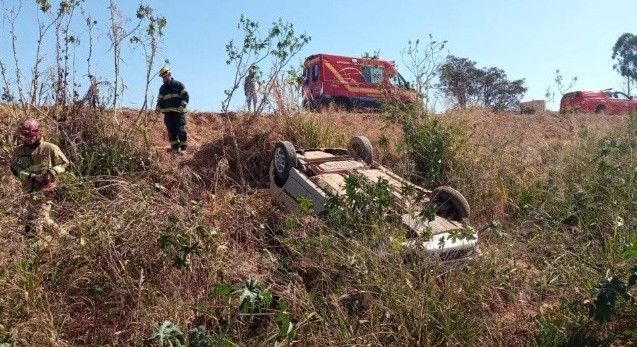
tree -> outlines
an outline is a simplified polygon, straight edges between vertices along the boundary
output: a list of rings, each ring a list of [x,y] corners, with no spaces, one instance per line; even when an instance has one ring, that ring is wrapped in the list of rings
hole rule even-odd
[[[470,105],[481,105],[497,111],[516,108],[520,99],[528,89],[524,85],[524,79],[509,81],[507,76],[504,70],[495,67],[478,69],[476,63],[466,58],[460,58],[453,56],[449,56],[440,68],[440,88],[459,108],[465,108]]]
[[[407,69],[413,76],[412,85],[414,89],[424,100],[424,106],[428,107],[430,99],[430,91],[433,87],[432,82],[436,76],[444,60],[444,56],[440,53],[444,50],[447,41],[436,41],[430,33],[429,35],[429,42],[421,46],[421,40],[417,39],[413,41],[409,39],[407,47],[401,52],[401,58]]]
[[[637,36],[630,33],[623,33],[618,39],[613,48],[612,59],[616,60],[616,64],[613,64],[613,68],[619,72],[621,76],[625,77],[627,80],[627,92],[630,96],[630,80],[637,80]]]
[[[311,37],[305,34],[296,35],[293,24],[285,22],[280,18],[277,22],[273,22],[271,27],[267,32],[267,36],[262,37],[259,30],[259,23],[241,15],[237,28],[243,32],[243,40],[237,44],[233,39],[229,41],[225,48],[228,57],[226,61],[226,65],[234,65],[235,75],[231,88],[224,90],[225,98],[222,102],[221,110],[227,121],[230,129],[233,148],[241,183],[245,186],[245,177],[241,163],[243,162],[241,149],[238,144],[236,133],[230,120],[228,112],[231,101],[236,91],[240,89],[241,83],[247,75],[248,66],[257,66],[268,59],[270,64],[270,71],[266,78],[261,94],[261,99],[256,111],[246,119],[245,126],[251,126],[263,109],[264,105],[269,101],[271,91],[276,84],[285,67],[289,64],[292,58],[301,51],[302,47],[310,41]]]
[[[478,95],[477,96],[478,103],[494,110],[500,110],[517,108],[520,98],[528,89],[523,86],[524,79],[508,81],[506,73],[501,69],[494,67],[480,70],[478,74],[479,78],[476,82]]]
[[[445,62],[440,68],[440,88],[446,96],[454,99],[457,106],[461,108],[466,108],[470,102],[471,97],[476,93],[475,81],[479,78],[477,76],[479,69],[476,68],[476,63],[466,58],[460,58],[450,55]]]
[[[557,89],[560,94],[560,98],[569,90],[574,86],[578,79],[578,77],[576,76],[571,77],[570,81],[568,85],[564,82],[564,78],[559,69],[555,69],[555,75],[556,75],[554,80],[556,84]],[[546,88],[545,96],[548,102],[553,102],[555,99],[555,92],[552,91],[550,86]]]
[[[240,87],[241,83],[247,74],[248,66],[258,66],[269,60],[269,73],[265,77],[264,85],[258,108],[254,115],[260,114],[270,95],[273,84],[280,76],[291,61],[312,38],[305,33],[297,35],[293,25],[280,19],[272,24],[265,37],[260,34],[259,23],[242,15],[237,26],[243,33],[243,42],[236,43],[234,39],[229,41],[225,48],[228,58],[225,64],[234,66],[235,74],[232,86],[224,92],[225,96],[221,109],[223,113],[227,113],[234,94]]]

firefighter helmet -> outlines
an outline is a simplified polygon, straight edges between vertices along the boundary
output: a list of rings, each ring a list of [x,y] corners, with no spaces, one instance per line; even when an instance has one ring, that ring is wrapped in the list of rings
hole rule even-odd
[[[158,73],[160,77],[164,77],[165,75],[170,73],[170,71],[169,67],[165,66],[161,68]]]
[[[19,132],[20,137],[23,142],[28,145],[32,145],[37,142],[41,139],[40,123],[35,119],[27,119],[20,125]]]

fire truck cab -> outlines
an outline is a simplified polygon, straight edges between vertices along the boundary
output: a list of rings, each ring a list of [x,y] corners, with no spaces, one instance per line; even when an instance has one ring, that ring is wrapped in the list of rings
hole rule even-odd
[[[417,94],[411,89],[409,84],[397,71],[393,61],[387,61],[379,59],[350,57],[325,54],[314,54],[305,59],[303,74],[303,106],[315,109],[331,105],[342,109],[351,110],[358,108],[379,108],[382,101],[410,103],[418,103],[420,99]]]

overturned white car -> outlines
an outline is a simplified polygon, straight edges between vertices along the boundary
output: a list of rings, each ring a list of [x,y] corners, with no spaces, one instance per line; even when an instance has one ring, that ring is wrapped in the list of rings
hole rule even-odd
[[[470,208],[465,198],[457,191],[449,187],[444,186],[428,190],[408,182],[388,169],[373,160],[373,150],[370,142],[364,135],[351,138],[347,149],[335,148],[295,149],[294,145],[287,141],[279,141],[273,149],[269,175],[271,191],[276,202],[283,210],[293,213],[301,211],[301,200],[311,201],[314,211],[318,214],[325,210],[325,204],[330,196],[343,196],[346,178],[351,175],[360,175],[372,182],[385,180],[397,202],[396,212],[400,214],[402,223],[410,229],[416,237],[407,242],[412,246],[420,246],[429,254],[437,256],[444,262],[468,259],[476,256],[478,236],[476,232],[462,223],[470,215]],[[418,192],[422,198],[417,200],[403,194],[408,190]],[[425,208],[433,212],[429,218],[423,218]]]

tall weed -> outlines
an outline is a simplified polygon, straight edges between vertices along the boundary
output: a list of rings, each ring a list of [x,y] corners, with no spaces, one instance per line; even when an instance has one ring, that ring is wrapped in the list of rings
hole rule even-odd
[[[452,124],[440,122],[438,117],[414,105],[389,105],[383,105],[383,118],[387,125],[400,124],[403,132],[402,142],[399,146],[406,152],[413,165],[414,172],[409,173],[417,181],[428,187],[432,187],[444,184],[449,174],[449,170],[457,155],[461,155],[461,150],[466,140],[463,129]]]
[[[296,146],[300,148],[317,148],[340,147],[346,142],[345,134],[336,128],[334,123],[330,122],[330,116],[322,114],[293,113],[285,119],[285,127],[284,136],[286,140],[290,141]]]

